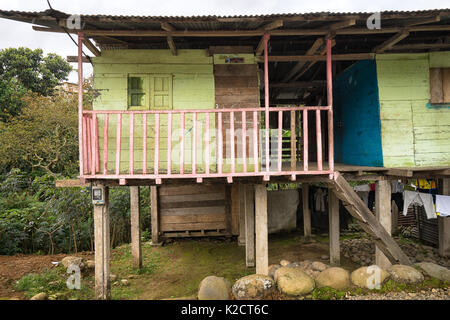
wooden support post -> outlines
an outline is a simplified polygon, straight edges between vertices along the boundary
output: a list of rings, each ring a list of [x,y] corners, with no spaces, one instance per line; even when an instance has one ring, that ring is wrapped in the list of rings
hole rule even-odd
[[[95,298],[104,300],[110,299],[110,230],[109,207],[109,188],[105,186],[101,186],[103,190],[105,205],[94,205],[94,229],[95,251]]]
[[[159,215],[158,194],[158,190],[156,186],[150,186],[151,206],[151,217],[152,239],[152,244],[155,245],[159,245]]]
[[[329,213],[329,234],[330,256],[330,265],[340,266],[340,244],[339,239],[340,235],[339,216],[339,198],[335,194],[331,188],[328,189]]]
[[[261,274],[268,275],[268,236],[267,213],[267,192],[266,185],[262,184],[257,184],[259,185],[255,185],[255,216],[256,246],[256,273]]]
[[[302,196],[303,214],[304,234],[305,238],[310,238],[311,236],[311,213],[309,207],[309,184],[305,183],[302,183]]]
[[[439,216],[438,219],[439,246],[439,255],[443,257],[450,257],[450,217]],[[439,194],[450,196],[450,179],[442,179],[439,184]]]
[[[397,232],[398,224],[398,218],[399,210],[397,205],[395,201],[393,199],[391,202],[391,210],[392,214],[391,225],[391,230],[392,234],[395,234]]]
[[[243,184],[239,184],[238,188],[239,206],[239,228],[238,245],[241,246],[246,246],[246,220],[245,211],[246,205],[245,198],[246,186]]]
[[[255,267],[255,218],[254,195],[254,187],[251,185],[242,185],[244,190],[243,194],[244,198],[244,205],[245,227],[245,235],[246,257],[246,267]]]
[[[138,269],[142,268],[142,258],[141,237],[140,214],[140,193],[139,186],[130,186],[130,200],[131,222],[131,242],[133,267]]]
[[[391,186],[389,181],[386,180],[376,181],[375,194],[375,206],[376,216],[381,225],[385,228],[387,232],[391,235],[392,230],[391,229],[392,218],[391,217]],[[376,265],[384,269],[388,269],[391,265],[390,261],[378,247],[376,247],[375,258]]]

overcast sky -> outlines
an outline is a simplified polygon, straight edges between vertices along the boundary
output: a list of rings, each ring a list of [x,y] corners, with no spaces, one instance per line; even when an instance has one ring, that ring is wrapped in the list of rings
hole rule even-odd
[[[373,12],[391,10],[413,10],[444,9],[450,6],[447,0],[412,0],[404,1],[382,0],[345,0],[341,1],[317,0],[312,1],[298,0],[267,0],[263,1],[251,0],[210,0],[206,1],[192,0],[149,0],[145,1],[129,0],[79,0],[75,1],[59,0],[50,0],[53,9],[72,14],[99,14],[122,15],[164,15],[168,16],[193,15],[223,15],[293,13],[318,12],[322,11],[335,12]],[[0,48],[25,46],[33,49],[42,48],[45,53],[53,52],[65,57],[69,55],[76,55],[77,51],[76,47],[66,34],[56,34],[33,31],[30,24],[8,20],[0,18]],[[47,0],[0,0],[0,9],[5,10],[32,11],[42,11],[48,9]],[[70,81],[76,82],[77,78],[74,72],[70,77]],[[86,74],[91,72],[90,66],[86,64]]]

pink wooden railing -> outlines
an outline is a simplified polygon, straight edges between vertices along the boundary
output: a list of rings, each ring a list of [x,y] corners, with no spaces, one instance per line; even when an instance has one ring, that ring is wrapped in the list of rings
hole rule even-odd
[[[266,139],[269,126],[260,127],[269,121],[264,108],[245,108],[202,110],[179,110],[113,111],[87,110],[83,111],[83,120],[82,137],[83,145],[84,179],[156,179],[159,184],[161,179],[182,178],[196,178],[200,181],[204,178],[227,178],[230,183],[234,177],[255,176],[263,176],[266,181],[272,176],[290,176],[293,181],[296,175],[309,174],[324,174],[331,173],[333,169],[333,158],[329,156],[325,169],[322,151],[323,147],[321,113],[328,113],[328,131],[332,130],[332,108],[328,106],[312,107],[303,107],[269,107],[269,115],[275,113],[277,121],[269,130],[273,133],[270,139]],[[283,117],[285,113],[289,115],[291,132],[291,141],[302,140],[303,149],[298,152],[291,150],[291,155],[296,161],[283,162],[282,145]],[[140,148],[135,147],[135,136],[142,132],[142,169],[136,170],[135,154]],[[197,151],[200,142],[205,144],[204,154],[210,155],[212,148],[216,148],[215,159],[207,155],[202,162],[197,157]],[[124,133],[122,129],[125,125],[125,117],[127,118],[129,130],[128,142],[129,148],[124,150],[122,143]],[[161,117],[167,119],[167,137],[161,137]],[[181,129],[181,134],[174,137],[174,115],[180,118],[177,129]],[[315,126],[316,143],[310,150],[309,137]],[[128,152],[128,167],[124,169],[122,152]],[[179,145],[179,157],[174,158],[173,153],[175,140]],[[185,144],[191,142],[190,159],[186,161],[186,149]],[[154,143],[148,145],[147,141],[149,129],[153,132]],[[310,114],[315,114],[315,123],[312,127],[307,119]],[[202,142],[197,139],[200,125],[205,137]],[[115,145],[113,151],[115,162],[109,161],[111,145]],[[154,152],[154,158],[152,163],[147,162],[150,150]],[[192,128],[186,129],[186,118],[192,119]],[[314,150],[317,160],[312,164],[309,159]],[[135,127],[135,122],[140,117],[142,128]],[[161,152],[167,152],[167,159],[162,161]],[[210,129],[210,120],[215,120],[215,127]],[[187,131],[192,131],[192,137],[187,141]],[[228,170],[224,170],[224,160],[228,161]],[[116,139],[114,144],[107,144],[110,138]],[[110,128],[113,124],[116,128],[115,135]],[[223,132],[225,125],[229,131],[228,135]],[[238,159],[243,167],[236,168]],[[186,164],[191,165],[191,170],[186,171]],[[199,170],[199,164],[204,164],[203,170]],[[149,122],[149,115],[152,115],[153,123]],[[103,137],[99,137],[99,130],[103,131]],[[224,155],[224,148],[231,151]],[[328,150],[333,141],[328,141]],[[215,137],[215,143],[211,142],[211,137]],[[165,169],[160,168],[164,161]],[[160,146],[165,143],[164,151]],[[328,132],[328,136],[332,138],[332,133]],[[253,167],[249,171],[249,164]],[[300,131],[297,122],[301,125]]]

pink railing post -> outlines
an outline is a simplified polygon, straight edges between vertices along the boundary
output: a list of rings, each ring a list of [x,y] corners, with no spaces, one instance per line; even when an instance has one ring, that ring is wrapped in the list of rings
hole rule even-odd
[[[147,172],[147,114],[143,114],[143,158],[142,162],[143,160],[142,166],[143,164],[143,174],[146,174]]]
[[[91,122],[91,140],[92,138],[91,145],[91,174],[94,175],[95,175],[96,171],[96,162],[97,164],[96,157],[97,153],[96,151],[96,147],[97,141],[95,123],[96,125],[96,115],[92,115]]]
[[[268,42],[270,38],[270,34],[264,34],[264,70],[265,92],[265,146],[266,168],[267,173],[270,169],[269,150],[269,91],[268,56]]]
[[[120,173],[121,152],[121,141],[122,129],[121,131],[122,123],[122,114],[118,114],[117,119],[117,123],[116,142],[116,162],[115,167],[116,171],[116,175],[119,175]]]
[[[254,167],[254,172],[258,172],[258,161],[259,157],[258,152],[258,126],[257,113],[255,110],[253,113],[253,147]]]
[[[134,113],[132,113],[131,112],[130,117],[129,140],[129,172],[132,176],[134,173]]]
[[[92,154],[92,119],[91,115],[88,116],[86,120],[87,142],[87,148],[86,146],[87,151],[87,155],[86,172],[92,171],[91,170]]]
[[[320,110],[316,110],[316,130],[317,150],[317,170],[322,171],[322,141],[321,122],[321,117]]]
[[[81,167],[83,168],[83,174],[87,173],[87,168],[86,166],[88,162],[88,154],[87,150],[88,146],[88,132],[87,134],[88,128],[88,119],[86,115],[84,115],[82,121],[82,143],[83,149],[82,154],[83,158],[82,160],[85,165],[85,166]]]
[[[217,134],[218,140],[218,172],[221,174],[223,171],[223,141],[222,122],[222,112],[218,112],[218,136]]]
[[[181,143],[180,149],[181,147],[180,154],[180,173],[183,174],[184,174],[184,158],[185,154],[184,145],[185,138],[184,140],[185,130],[185,114],[183,111],[180,115],[181,129],[181,140],[180,145]]]
[[[327,70],[327,97],[329,110],[328,111],[328,144],[329,156],[328,154],[329,162],[329,170],[334,172],[334,144],[333,111],[333,105],[332,74],[332,67],[331,44],[331,39],[327,39],[327,66],[326,64]]]
[[[230,126],[231,144],[231,172],[234,173],[235,173],[235,139],[234,120],[234,112],[230,112]]]
[[[109,114],[105,113],[104,118],[104,124],[103,143],[103,174],[105,174],[105,176],[108,172],[108,139],[109,131],[108,133],[109,127]]]
[[[160,116],[157,112],[155,115],[155,141],[154,146],[155,150],[154,151],[154,172],[156,175],[159,174],[159,147],[160,127]]]
[[[206,122],[205,127],[206,143],[205,154],[206,152],[205,166],[205,170],[206,174],[209,174],[210,172],[210,114],[208,113],[206,113]]]
[[[192,174],[196,174],[197,166],[197,139],[196,141],[197,133],[197,128],[196,124],[197,120],[197,114],[195,111],[193,114],[193,124],[192,143]]]
[[[243,172],[247,172],[247,165],[246,146],[246,111],[242,111],[242,132],[241,130],[242,138],[242,150],[243,168]]]
[[[94,119],[95,137],[95,172],[100,172],[100,158],[99,139],[99,131],[98,118],[96,114]]]
[[[167,172],[170,176],[171,172],[171,165],[172,139],[172,113],[169,113],[168,116],[168,142],[167,159],[167,163],[168,169],[167,167]]]
[[[84,140],[83,133],[83,63],[82,59],[83,33],[79,32],[78,35],[78,128],[79,150],[79,159],[80,167],[79,169],[80,177],[84,175],[85,169],[84,171],[85,162],[86,158],[83,152],[83,144]]]
[[[278,171],[281,172],[282,170],[282,123],[283,111],[278,111],[278,154],[277,165],[278,163]]]
[[[303,163],[304,171],[308,171],[309,165],[309,157],[308,142],[308,112],[305,108],[303,111]]]

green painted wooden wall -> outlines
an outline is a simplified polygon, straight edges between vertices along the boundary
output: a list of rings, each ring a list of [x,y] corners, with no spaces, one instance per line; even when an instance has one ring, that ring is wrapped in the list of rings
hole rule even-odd
[[[101,56],[93,58],[94,70],[94,87],[99,94],[93,105],[94,110],[127,110],[127,80],[129,74],[171,74],[173,89],[173,109],[177,110],[188,109],[213,109],[215,105],[213,67],[213,58],[207,55],[206,50],[178,50],[178,56],[173,56],[169,50],[104,50]],[[134,147],[134,166],[135,172],[141,172],[143,155],[143,115],[135,115]],[[126,173],[129,167],[129,116],[125,115],[122,120],[121,165],[121,173]],[[111,115],[109,120],[108,159],[108,168],[111,173],[115,167],[117,116]],[[154,115],[148,115],[147,126],[147,173],[153,173],[154,155]],[[167,171],[167,115],[161,115],[160,151],[159,173]],[[197,158],[199,163],[198,168],[200,172],[204,171],[204,165],[203,152],[205,143],[202,139],[205,126],[205,114],[198,116]],[[173,115],[172,148],[172,159],[179,159],[181,133],[179,115]],[[187,115],[185,127],[185,158],[188,164],[192,157],[192,115]],[[210,140],[211,162],[211,171],[215,170],[215,137],[213,133],[215,129],[215,118],[211,115],[210,124],[211,136]],[[99,116],[99,125],[100,163],[102,172],[103,154],[103,116]],[[172,170],[176,172],[180,169],[175,160],[172,165]],[[191,171],[191,166],[186,163],[185,172]]]
[[[430,97],[429,67],[450,67],[450,52],[436,52],[434,53],[406,54],[378,54],[376,58],[380,108],[383,161],[385,167],[410,167],[441,166],[450,165],[450,108],[431,108],[427,107]]]

